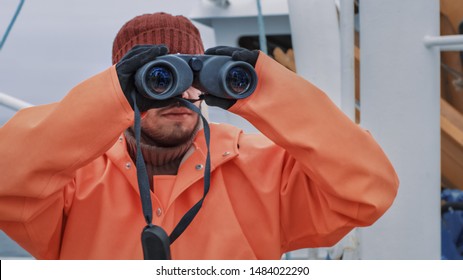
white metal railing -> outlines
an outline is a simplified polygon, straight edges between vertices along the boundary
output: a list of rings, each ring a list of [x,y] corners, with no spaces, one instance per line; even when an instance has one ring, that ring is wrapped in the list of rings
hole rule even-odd
[[[0,105],[2,105],[9,108],[14,110],[17,111],[24,108],[28,107],[33,106],[33,105],[24,101],[6,94],[0,92]]]
[[[429,48],[432,47],[437,47],[442,51],[459,51],[463,50],[463,35],[448,35],[444,36],[425,36],[424,38],[424,42],[425,46]]]
[[[344,113],[345,113],[353,120],[355,120],[355,70],[354,66],[355,60],[355,45],[354,38],[355,34],[354,25],[354,0],[344,0],[339,2],[340,18],[340,40],[341,62],[341,107]]]

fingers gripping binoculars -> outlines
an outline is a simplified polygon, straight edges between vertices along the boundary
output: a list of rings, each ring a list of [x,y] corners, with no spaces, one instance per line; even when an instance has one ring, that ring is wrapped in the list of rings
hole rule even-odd
[[[176,55],[167,55],[161,56],[147,63],[137,70],[135,77],[135,84],[139,92],[148,98],[156,100],[163,100],[180,95],[192,86],[208,94],[227,99],[242,99],[251,95],[254,91],[257,85],[257,75],[253,66],[248,63],[241,61],[234,61],[228,56],[204,55],[190,55],[178,54]]]

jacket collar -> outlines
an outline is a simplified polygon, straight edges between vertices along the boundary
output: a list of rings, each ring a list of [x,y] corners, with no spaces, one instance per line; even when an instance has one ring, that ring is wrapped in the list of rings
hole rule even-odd
[[[182,193],[190,186],[197,181],[204,177],[204,167],[206,159],[207,148],[205,140],[204,129],[200,129],[193,143],[194,151],[186,153],[188,157],[184,159],[179,168],[178,174],[170,200],[169,205]],[[210,123],[210,140],[211,172],[224,163],[234,158],[239,155],[238,142],[242,130],[233,126],[226,124],[220,124]],[[115,163],[137,192],[139,192],[136,174],[136,168],[128,153],[125,139],[122,135],[117,142],[105,153],[111,162]],[[131,170],[127,170],[127,164],[130,162],[132,166]],[[202,187],[200,190],[202,196]]]

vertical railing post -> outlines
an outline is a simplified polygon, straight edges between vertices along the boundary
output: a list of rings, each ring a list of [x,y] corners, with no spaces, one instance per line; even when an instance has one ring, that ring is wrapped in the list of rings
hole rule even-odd
[[[400,180],[399,192],[391,208],[374,226],[360,230],[361,250],[361,258],[368,259],[439,259],[441,254],[440,245],[440,124],[440,55],[439,50],[427,48],[423,42],[425,36],[439,36],[439,0],[369,0],[360,2],[360,39],[361,57],[360,61],[361,125],[370,131],[380,144],[394,165]]]
[[[354,0],[340,0],[340,35],[341,67],[341,107],[344,113],[345,113],[353,120],[355,120],[355,73],[354,38],[355,34],[354,27]]]

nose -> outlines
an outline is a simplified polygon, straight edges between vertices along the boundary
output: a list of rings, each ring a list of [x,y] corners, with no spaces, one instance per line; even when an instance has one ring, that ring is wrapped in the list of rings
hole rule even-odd
[[[193,87],[191,87],[186,90],[186,91],[182,93],[182,98],[187,99],[198,99],[198,98],[201,93],[199,90]]]

